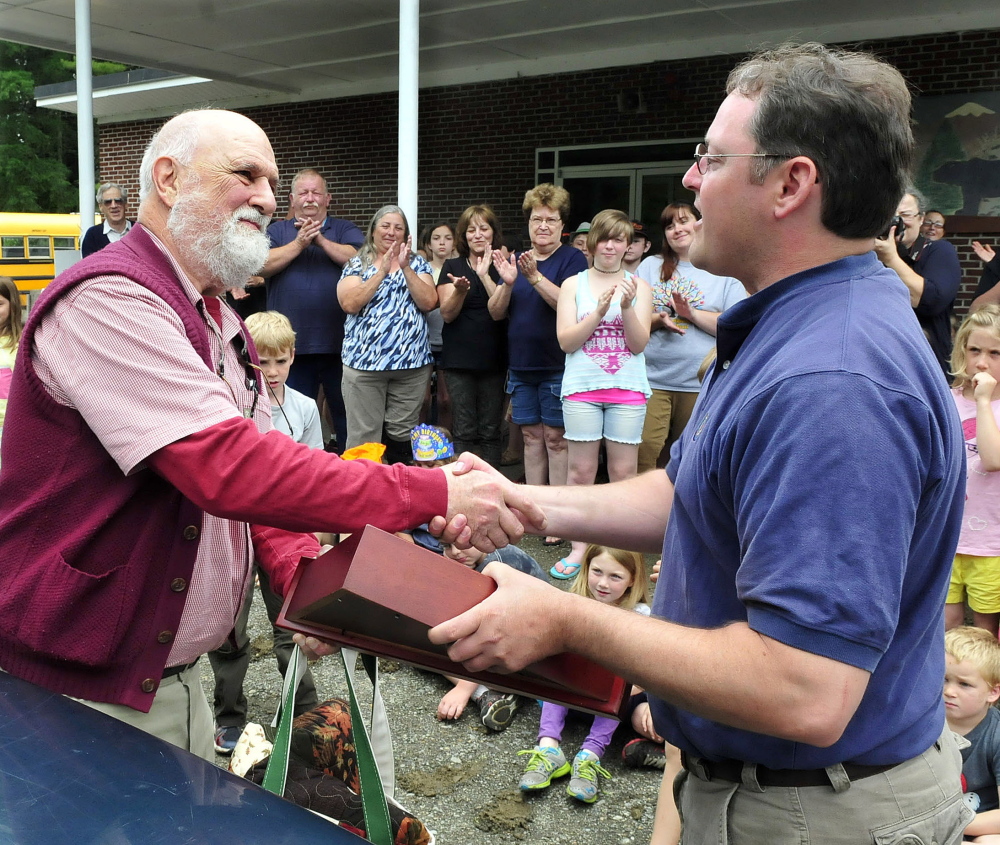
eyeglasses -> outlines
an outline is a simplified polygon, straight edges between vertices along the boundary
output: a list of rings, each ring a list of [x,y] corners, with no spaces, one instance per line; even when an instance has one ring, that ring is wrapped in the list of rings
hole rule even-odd
[[[932,229],[939,229],[943,230],[945,228],[945,224],[942,222],[932,222],[928,221],[923,224],[925,228]]]
[[[561,218],[546,218],[534,216],[529,217],[529,223],[536,226],[543,224],[550,227],[558,227],[561,223]]]
[[[792,156],[764,153],[742,154],[708,154],[707,144],[701,143],[696,146],[695,152],[693,156],[700,174],[705,175],[708,168],[709,160],[720,159],[732,157],[765,157],[786,159]]]
[[[101,204],[106,206],[113,205],[124,205],[125,201],[123,198],[110,198],[102,200]]]
[[[918,212],[898,212],[898,216],[906,220],[911,220],[924,216]]]

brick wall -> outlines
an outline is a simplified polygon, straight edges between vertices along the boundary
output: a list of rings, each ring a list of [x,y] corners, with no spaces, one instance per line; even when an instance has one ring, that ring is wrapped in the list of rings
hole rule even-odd
[[[521,228],[520,204],[525,191],[533,185],[536,147],[664,140],[702,135],[723,95],[726,76],[739,56],[715,56],[618,68],[434,88],[420,93],[419,214],[420,220],[453,219],[470,203],[486,201],[493,205],[506,229]],[[333,198],[332,213],[365,224],[375,209],[396,197],[397,95],[391,93],[267,107],[245,111],[269,133],[284,178],[304,167],[316,167],[327,177]],[[1000,89],[1000,54],[995,50],[1000,29],[873,41],[860,45],[893,63],[906,76],[916,94],[930,96]],[[117,180],[137,190],[136,174],[143,147],[162,120],[103,125],[100,134],[101,180]],[[965,273],[963,298],[979,279],[979,263],[969,247],[973,239],[999,240],[996,235],[971,232],[949,236],[959,249]],[[618,106],[619,91],[641,88],[646,105],[644,115],[620,114]],[[287,210],[283,198],[277,214]]]

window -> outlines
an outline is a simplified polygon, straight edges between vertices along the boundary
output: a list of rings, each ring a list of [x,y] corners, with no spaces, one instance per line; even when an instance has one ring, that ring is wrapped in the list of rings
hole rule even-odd
[[[20,237],[15,237],[5,236],[0,243],[0,257],[7,259],[23,259],[25,255],[24,239]]]
[[[54,249],[59,250],[71,250],[76,249],[76,245],[75,238],[71,237],[63,237],[55,236],[53,240]]]
[[[28,253],[30,258],[43,258],[47,259],[52,257],[51,244],[50,238],[46,236],[28,236]]]

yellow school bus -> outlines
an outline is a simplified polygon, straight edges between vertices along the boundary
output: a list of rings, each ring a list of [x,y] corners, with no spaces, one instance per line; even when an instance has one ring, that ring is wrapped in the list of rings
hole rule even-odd
[[[45,214],[0,212],[0,275],[11,277],[22,294],[23,303],[27,305],[56,276],[56,257],[60,252],[60,264],[65,260],[71,261],[79,256],[80,228],[80,214]],[[99,222],[99,216],[95,215],[95,222]]]

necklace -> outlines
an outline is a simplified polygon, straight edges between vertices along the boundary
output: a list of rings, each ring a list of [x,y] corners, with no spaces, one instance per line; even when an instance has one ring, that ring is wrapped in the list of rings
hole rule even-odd
[[[604,275],[615,275],[620,272],[622,268],[621,265],[617,268],[613,270],[604,270],[599,268],[595,264],[592,268],[597,272]]]

